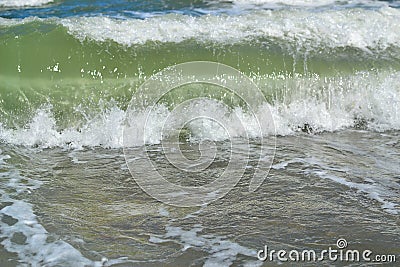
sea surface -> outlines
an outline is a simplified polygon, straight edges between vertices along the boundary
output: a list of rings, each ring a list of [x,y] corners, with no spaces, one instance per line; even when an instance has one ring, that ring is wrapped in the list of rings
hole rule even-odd
[[[337,246],[337,239],[346,239],[349,249],[370,250],[376,255],[393,255],[400,260],[400,1],[322,0],[194,0],[114,1],[64,0],[0,0],[0,266],[253,266],[294,265],[277,258],[262,263],[256,254],[266,246],[275,250],[322,250]],[[159,96],[149,117],[135,103],[136,96],[146,101],[146,91],[154,95],[154,88],[138,89],[150,80],[166,68],[188,62],[219,64],[235,69],[255,85],[251,91],[238,80],[235,84],[243,94],[258,96],[254,103],[243,102],[241,96],[224,87],[208,83],[186,84]],[[172,184],[200,188],[222,177],[236,182],[221,196],[197,205],[172,205],[143,190],[139,181],[144,179],[154,188],[162,191],[163,186],[156,182],[155,171]],[[379,264],[327,260],[323,262],[302,262],[303,266]],[[265,170],[265,177],[251,190],[252,180],[259,170]],[[177,167],[172,160],[183,155],[190,164]],[[210,164],[198,170],[197,165],[203,158]],[[169,120],[180,130],[167,128]],[[126,139],[127,123],[131,135]],[[143,140],[143,123],[147,135]],[[175,193],[170,199],[181,199]]]

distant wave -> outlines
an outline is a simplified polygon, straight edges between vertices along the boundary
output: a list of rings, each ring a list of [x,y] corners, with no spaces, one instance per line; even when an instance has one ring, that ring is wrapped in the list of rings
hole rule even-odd
[[[59,20],[51,19],[28,18],[23,20],[13,19],[0,19],[0,25],[10,26],[38,21],[45,23],[63,24],[73,36],[82,40],[87,38],[102,42],[108,40],[112,40],[120,44],[131,46],[148,42],[177,43],[187,40],[194,40],[198,42],[233,43],[248,41],[257,41],[261,39],[275,39],[310,50],[323,47],[353,47],[367,51],[374,50],[383,50],[389,47],[400,47],[400,10],[388,7],[384,7],[377,9],[355,9],[333,10],[321,12],[311,12],[303,10],[284,10],[276,11],[262,10],[252,11],[246,14],[234,16],[220,15],[208,15],[197,17],[176,14],[162,15],[142,20],[136,19],[121,20],[107,17],[81,17],[67,18]]]
[[[311,8],[315,8],[327,6],[337,7],[338,5],[363,6],[369,6],[380,7],[389,5],[385,1],[365,0],[232,0],[233,5],[240,9],[266,8],[273,8],[292,7]]]
[[[179,42],[190,39],[194,39],[201,42],[208,41],[224,43],[229,43],[262,38],[273,38],[282,39],[291,43],[295,42],[299,45],[311,48],[321,45],[331,47],[346,47],[350,46],[367,50],[376,48],[381,49],[394,45],[400,47],[400,10],[387,7],[376,10],[355,9],[312,13],[300,10],[287,10],[275,12],[265,11],[254,11],[248,14],[237,16],[208,16],[194,17],[182,15],[167,15],[141,20],[119,20],[103,17],[70,18],[61,20],[62,25],[68,28],[69,32],[78,38],[89,38],[99,41],[110,39],[125,45],[143,44],[148,41],[165,42]]]

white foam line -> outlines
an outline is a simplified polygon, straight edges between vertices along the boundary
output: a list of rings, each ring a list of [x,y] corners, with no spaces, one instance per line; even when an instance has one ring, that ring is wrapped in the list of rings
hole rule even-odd
[[[228,240],[224,237],[211,235],[203,235],[199,234],[203,229],[201,225],[196,225],[190,230],[184,230],[180,227],[170,226],[166,226],[166,234],[161,237],[151,236],[149,240],[150,242],[154,243],[177,242],[183,246],[182,251],[184,251],[190,248],[194,248],[202,250],[210,254],[206,259],[204,265],[208,267],[219,266],[231,266],[239,255],[243,255],[254,258],[256,260],[247,262],[245,266],[261,266],[263,262],[257,261],[256,250],[247,248],[234,242]]]
[[[382,209],[388,213],[397,215],[400,212],[396,208],[397,204],[386,200],[380,195],[385,192],[378,192],[382,190],[373,184],[369,184],[357,183],[348,181],[344,178],[338,177],[321,170],[321,171],[312,170],[310,173],[315,174],[324,179],[328,179],[335,182],[357,190],[359,192],[364,193],[368,195],[368,197],[381,203],[382,205]]]
[[[353,47],[368,51],[372,49],[383,50],[392,46],[400,46],[400,10],[385,6],[377,10],[359,9],[331,10],[322,12],[312,12],[294,9],[273,11],[267,10],[258,10],[240,15],[208,15],[197,17],[173,14],[165,15],[141,20],[135,19],[121,20],[104,17],[86,17],[62,19],[58,22],[67,27],[71,34],[82,40],[86,38],[102,41],[111,40],[121,44],[129,46],[149,42],[170,42],[177,43],[192,39],[198,42],[234,43],[244,41],[253,41],[260,38],[275,39],[281,40],[286,45],[296,45],[310,50],[325,47]]]
[[[346,3],[349,1],[328,0],[233,0],[233,3],[241,7],[246,6],[244,7],[253,5],[266,7],[287,6],[293,6],[312,7],[316,7],[328,5],[335,3]]]
[[[6,239],[1,242],[1,243],[8,251],[17,253],[20,259],[24,262],[34,265],[58,266],[62,265],[66,266],[74,262],[74,266],[95,266],[95,263],[83,257],[81,253],[69,244],[61,240],[51,242],[47,242],[48,233],[43,226],[38,223],[32,209],[32,205],[20,200],[16,200],[13,204],[2,209],[1,214],[10,216],[18,220],[14,225],[9,226],[8,224],[1,222],[0,225],[2,230],[1,237]],[[25,244],[17,244],[11,240],[16,233],[23,234],[26,238]]]
[[[399,205],[397,204],[386,200],[381,196],[386,194],[385,189],[380,188],[371,180],[367,180],[370,182],[372,181],[372,184],[358,183],[349,181],[344,178],[333,175],[324,170],[307,169],[303,170],[299,169],[303,173],[316,175],[324,179],[328,179],[332,181],[346,186],[350,188],[356,189],[360,193],[364,193],[371,199],[375,200],[382,204],[382,209],[388,213],[393,214],[399,214],[399,211],[395,208]],[[346,172],[346,170],[341,170],[329,167],[325,167],[321,162],[314,158],[294,158],[294,159],[277,163],[270,167],[277,170],[284,169],[289,165],[295,163],[302,163],[306,165],[317,165],[325,169],[336,171],[341,171]]]
[[[257,260],[256,249],[251,249],[238,244],[227,239],[227,237],[208,234],[201,235],[200,233],[203,229],[202,225],[198,224],[194,225],[192,229],[188,230],[185,230],[180,227],[172,226],[172,223],[181,219],[177,219],[171,218],[165,228],[167,232],[163,235],[150,235],[149,242],[157,244],[168,242],[172,242],[180,244],[183,252],[190,248],[194,248],[198,250],[201,250],[209,254],[205,259],[204,266],[210,267],[227,266],[231,266],[237,258],[238,255],[243,255],[254,258],[256,260],[249,260],[244,263],[244,266],[261,266],[263,263]],[[207,205],[203,205],[197,210],[185,216],[183,219],[192,218],[203,212]],[[163,216],[169,217],[169,213],[163,208],[160,208],[159,213]]]

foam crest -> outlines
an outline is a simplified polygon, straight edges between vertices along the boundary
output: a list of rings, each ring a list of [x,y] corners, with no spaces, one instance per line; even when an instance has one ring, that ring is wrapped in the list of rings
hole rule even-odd
[[[355,9],[333,10],[311,13],[306,10],[288,9],[275,11],[263,10],[252,11],[246,14],[233,16],[219,15],[208,15],[197,17],[182,15],[166,15],[140,20],[120,20],[104,17],[87,17],[62,19],[60,23],[69,29],[70,33],[82,40],[87,38],[102,42],[108,39],[127,46],[144,44],[148,42],[181,42],[187,40],[194,40],[202,42],[231,43],[264,39],[277,39],[288,45],[294,45],[309,49],[326,47],[330,48],[345,47],[353,47],[367,51],[372,50],[384,50],[391,46],[400,47],[400,32],[396,29],[400,28],[400,10],[385,6],[379,9]]]
[[[321,78],[309,80],[302,78],[292,80],[296,85],[296,90],[288,91],[283,99],[277,99],[272,103],[266,103],[252,114],[238,106],[229,107],[217,101],[193,100],[193,105],[187,109],[188,115],[175,117],[181,119],[198,116],[200,108],[219,120],[197,119],[187,124],[189,136],[191,141],[211,140],[218,141],[239,137],[244,138],[256,138],[261,136],[280,135],[292,135],[302,131],[310,133],[317,133],[327,131],[331,132],[353,127],[375,131],[400,130],[400,76],[398,72],[386,74],[360,73],[351,77],[332,79],[321,85]],[[6,143],[26,146],[57,147],[55,146],[74,148],[101,146],[107,148],[119,148],[123,146],[123,134],[125,125],[126,111],[120,108],[115,104],[110,104],[111,107],[103,109],[95,116],[85,115],[86,119],[80,123],[81,127],[68,127],[64,129],[59,128],[51,107],[39,108],[28,124],[21,128],[13,129],[0,125],[0,140]],[[149,114],[148,110],[134,112],[129,116],[135,124],[127,126],[130,136],[128,146],[142,145],[141,136],[145,136],[145,144],[159,144],[163,138],[176,131],[168,122],[169,116],[174,116],[174,110],[162,104],[157,104]],[[256,119],[262,119],[267,109],[271,111],[274,121],[274,125],[268,125],[266,129],[260,129]],[[146,123],[146,135],[141,132]],[[226,132],[226,127],[231,129],[230,133]],[[318,86],[319,92],[315,92]]]
[[[387,74],[375,74],[367,72],[362,72],[350,77],[342,77],[329,80],[325,85],[321,85],[323,89],[317,93],[313,93],[315,86],[312,81],[306,82],[302,86],[300,80],[296,91],[291,92],[284,101],[278,102],[271,107],[275,116],[274,119],[277,130],[277,134],[292,134],[297,131],[302,130],[307,130],[309,125],[313,132],[336,131],[351,127],[366,129],[377,131],[395,130],[400,129],[400,89],[398,72]],[[302,128],[304,126],[308,127],[306,129]]]
[[[80,148],[83,146],[91,147],[92,146],[102,146],[110,148],[121,146],[122,140],[123,120],[125,116],[125,112],[117,108],[107,110],[85,123],[81,128],[77,129],[72,127],[62,130],[58,130],[53,114],[50,107],[45,107],[38,110],[32,120],[25,127],[18,129],[4,129],[0,124],[0,139],[8,143],[26,146],[57,147],[57,146],[75,148]]]

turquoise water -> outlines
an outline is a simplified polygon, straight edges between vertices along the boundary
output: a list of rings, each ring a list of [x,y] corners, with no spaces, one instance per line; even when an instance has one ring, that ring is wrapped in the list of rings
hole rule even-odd
[[[208,14],[240,14],[255,8],[274,10],[294,7],[307,8],[313,11],[320,11],[328,9],[344,9],[360,7],[370,9],[377,9],[383,6],[389,6],[395,8],[400,6],[399,1],[317,1],[313,3],[309,1],[246,1],[221,1],[213,0],[203,1],[199,0],[191,1],[166,0],[148,1],[129,1],[123,0],[111,1],[85,1],[81,0],[61,1],[57,0],[53,1],[14,1],[11,0],[2,5],[0,16],[6,18],[24,18],[34,16],[43,18],[54,17],[89,16],[97,16],[101,15],[110,17],[130,19],[128,18],[141,19],[151,16],[174,13],[194,16],[198,16]],[[27,6],[17,9],[12,6],[23,6],[25,2]],[[41,4],[43,5],[35,6],[35,2]]]
[[[338,238],[346,238],[351,249],[370,249],[376,254],[399,255],[400,230],[398,225],[400,184],[399,162],[400,90],[400,1],[316,1],[298,0],[276,1],[259,0],[207,1],[92,1],[0,0],[0,245],[0,266],[251,266],[289,264],[278,260],[263,263],[257,259],[257,251],[267,245],[273,249],[312,249],[319,251],[335,245]],[[193,61],[210,61],[208,72],[221,62],[220,69],[234,68],[251,80],[250,84],[219,73],[212,79],[238,87],[236,94],[226,87],[204,83],[186,84],[159,96],[151,111],[142,110],[131,101],[133,95],[144,102],[165,88],[146,87],[148,80],[168,84],[169,78],[155,75],[169,66]],[[142,190],[139,177],[161,192],[165,189],[159,182],[153,168],[169,182],[182,186],[202,187],[217,180],[227,172],[230,179],[239,182],[223,197],[201,206],[175,207],[157,200]],[[255,191],[249,190],[255,175],[269,169],[269,174]],[[247,94],[258,99],[246,102],[241,97]],[[172,80],[181,78],[181,72],[172,72]],[[327,262],[323,263],[342,266],[345,262]],[[321,261],[305,264],[319,266]],[[178,199],[175,191],[171,198]]]

